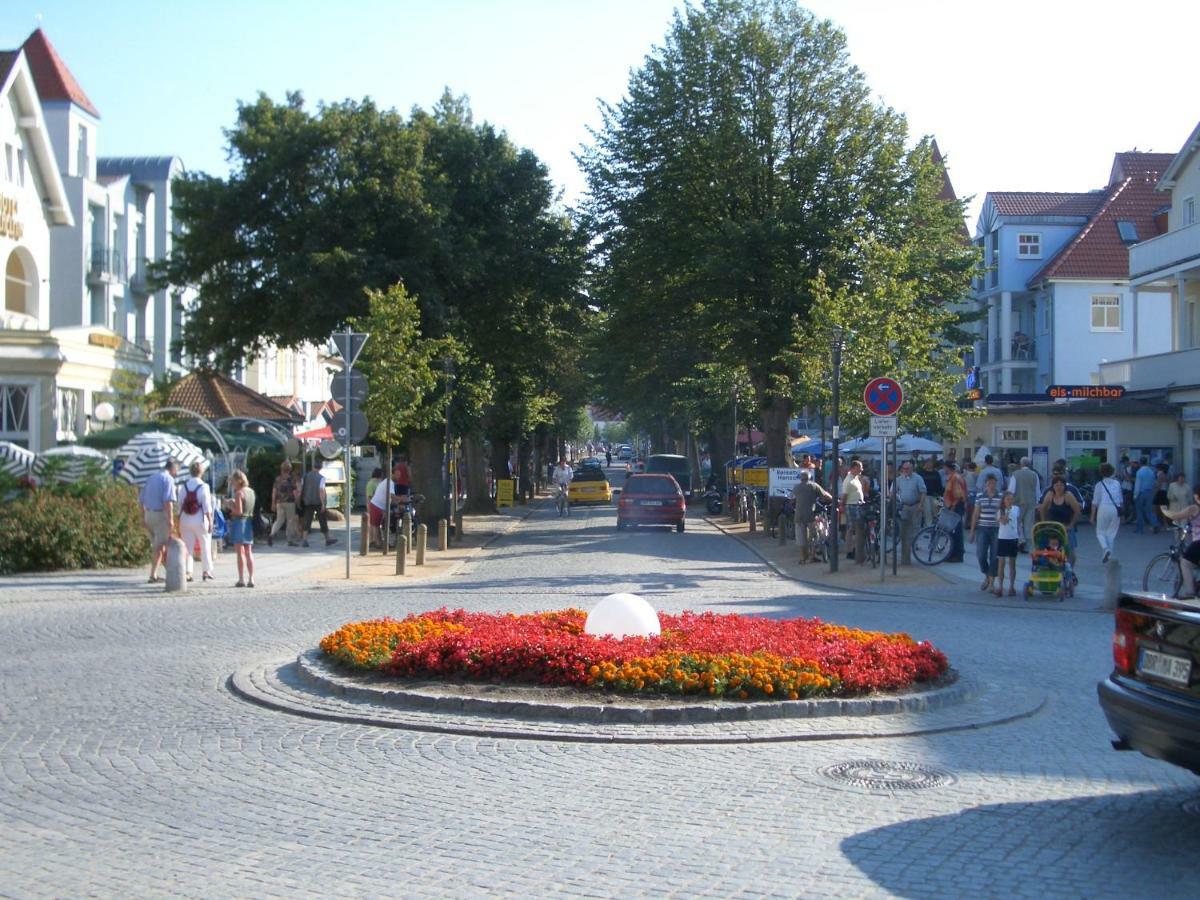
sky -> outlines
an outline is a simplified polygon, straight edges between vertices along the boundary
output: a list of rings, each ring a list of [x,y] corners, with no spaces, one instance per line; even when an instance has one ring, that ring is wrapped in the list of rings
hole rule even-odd
[[[41,26],[101,115],[99,155],[178,155],[189,169],[227,175],[223,130],[234,123],[238,104],[263,92],[277,100],[298,89],[309,104],[370,96],[382,107],[429,109],[445,89],[468,96],[476,121],[489,121],[543,160],[568,205],[586,189],[573,157],[600,119],[600,102],[617,103],[635,71],[667,33],[678,0],[279,0],[5,0],[0,27],[0,49],[15,48]],[[1200,30],[1200,3],[1170,0],[1145,7],[1106,0],[1045,0],[1037,4],[961,0],[810,0],[808,9],[837,23],[847,34],[850,55],[880,99],[906,115],[913,135],[934,134],[946,158],[956,192],[970,201],[967,219],[972,229],[985,192],[996,190],[1086,191],[1105,185],[1114,152],[1134,149],[1176,153],[1200,117],[1200,104],[1185,102],[1198,83],[1193,43]]]

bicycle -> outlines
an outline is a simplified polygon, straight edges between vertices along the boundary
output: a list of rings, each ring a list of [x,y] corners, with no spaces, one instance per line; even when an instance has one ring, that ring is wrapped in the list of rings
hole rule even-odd
[[[963,517],[951,510],[943,508],[938,515],[934,524],[920,529],[913,538],[912,556],[918,562],[924,565],[936,565],[945,561],[951,555],[955,530],[961,525]]]
[[[1171,597],[1177,597],[1182,587],[1182,573],[1180,562],[1184,551],[1189,543],[1189,527],[1185,525],[1172,525],[1177,535],[1169,551],[1155,555],[1144,569],[1142,584],[1143,590]]]
[[[557,485],[556,504],[558,515],[561,517],[570,515],[570,505],[567,486],[564,484]]]

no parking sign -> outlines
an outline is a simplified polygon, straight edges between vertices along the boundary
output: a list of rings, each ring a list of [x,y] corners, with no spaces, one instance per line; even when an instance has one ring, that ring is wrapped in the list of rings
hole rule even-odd
[[[898,382],[894,379],[886,377],[872,379],[866,386],[864,393],[864,402],[870,412],[876,416],[895,416],[903,403],[903,392]]]

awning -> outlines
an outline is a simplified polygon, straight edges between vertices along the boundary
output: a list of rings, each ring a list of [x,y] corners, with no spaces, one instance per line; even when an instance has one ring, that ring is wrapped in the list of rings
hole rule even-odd
[[[334,439],[331,427],[328,423],[322,426],[308,431],[294,433],[294,437],[301,440],[317,441]]]

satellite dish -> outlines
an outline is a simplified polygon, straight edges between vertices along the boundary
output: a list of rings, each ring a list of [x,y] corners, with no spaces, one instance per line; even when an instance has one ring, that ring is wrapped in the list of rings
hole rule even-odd
[[[342,454],[342,445],[336,440],[327,439],[322,441],[319,445],[318,449],[323,458],[330,460],[337,458]]]
[[[301,448],[300,441],[294,437],[287,438],[285,445],[285,454],[289,459],[300,456]]]

